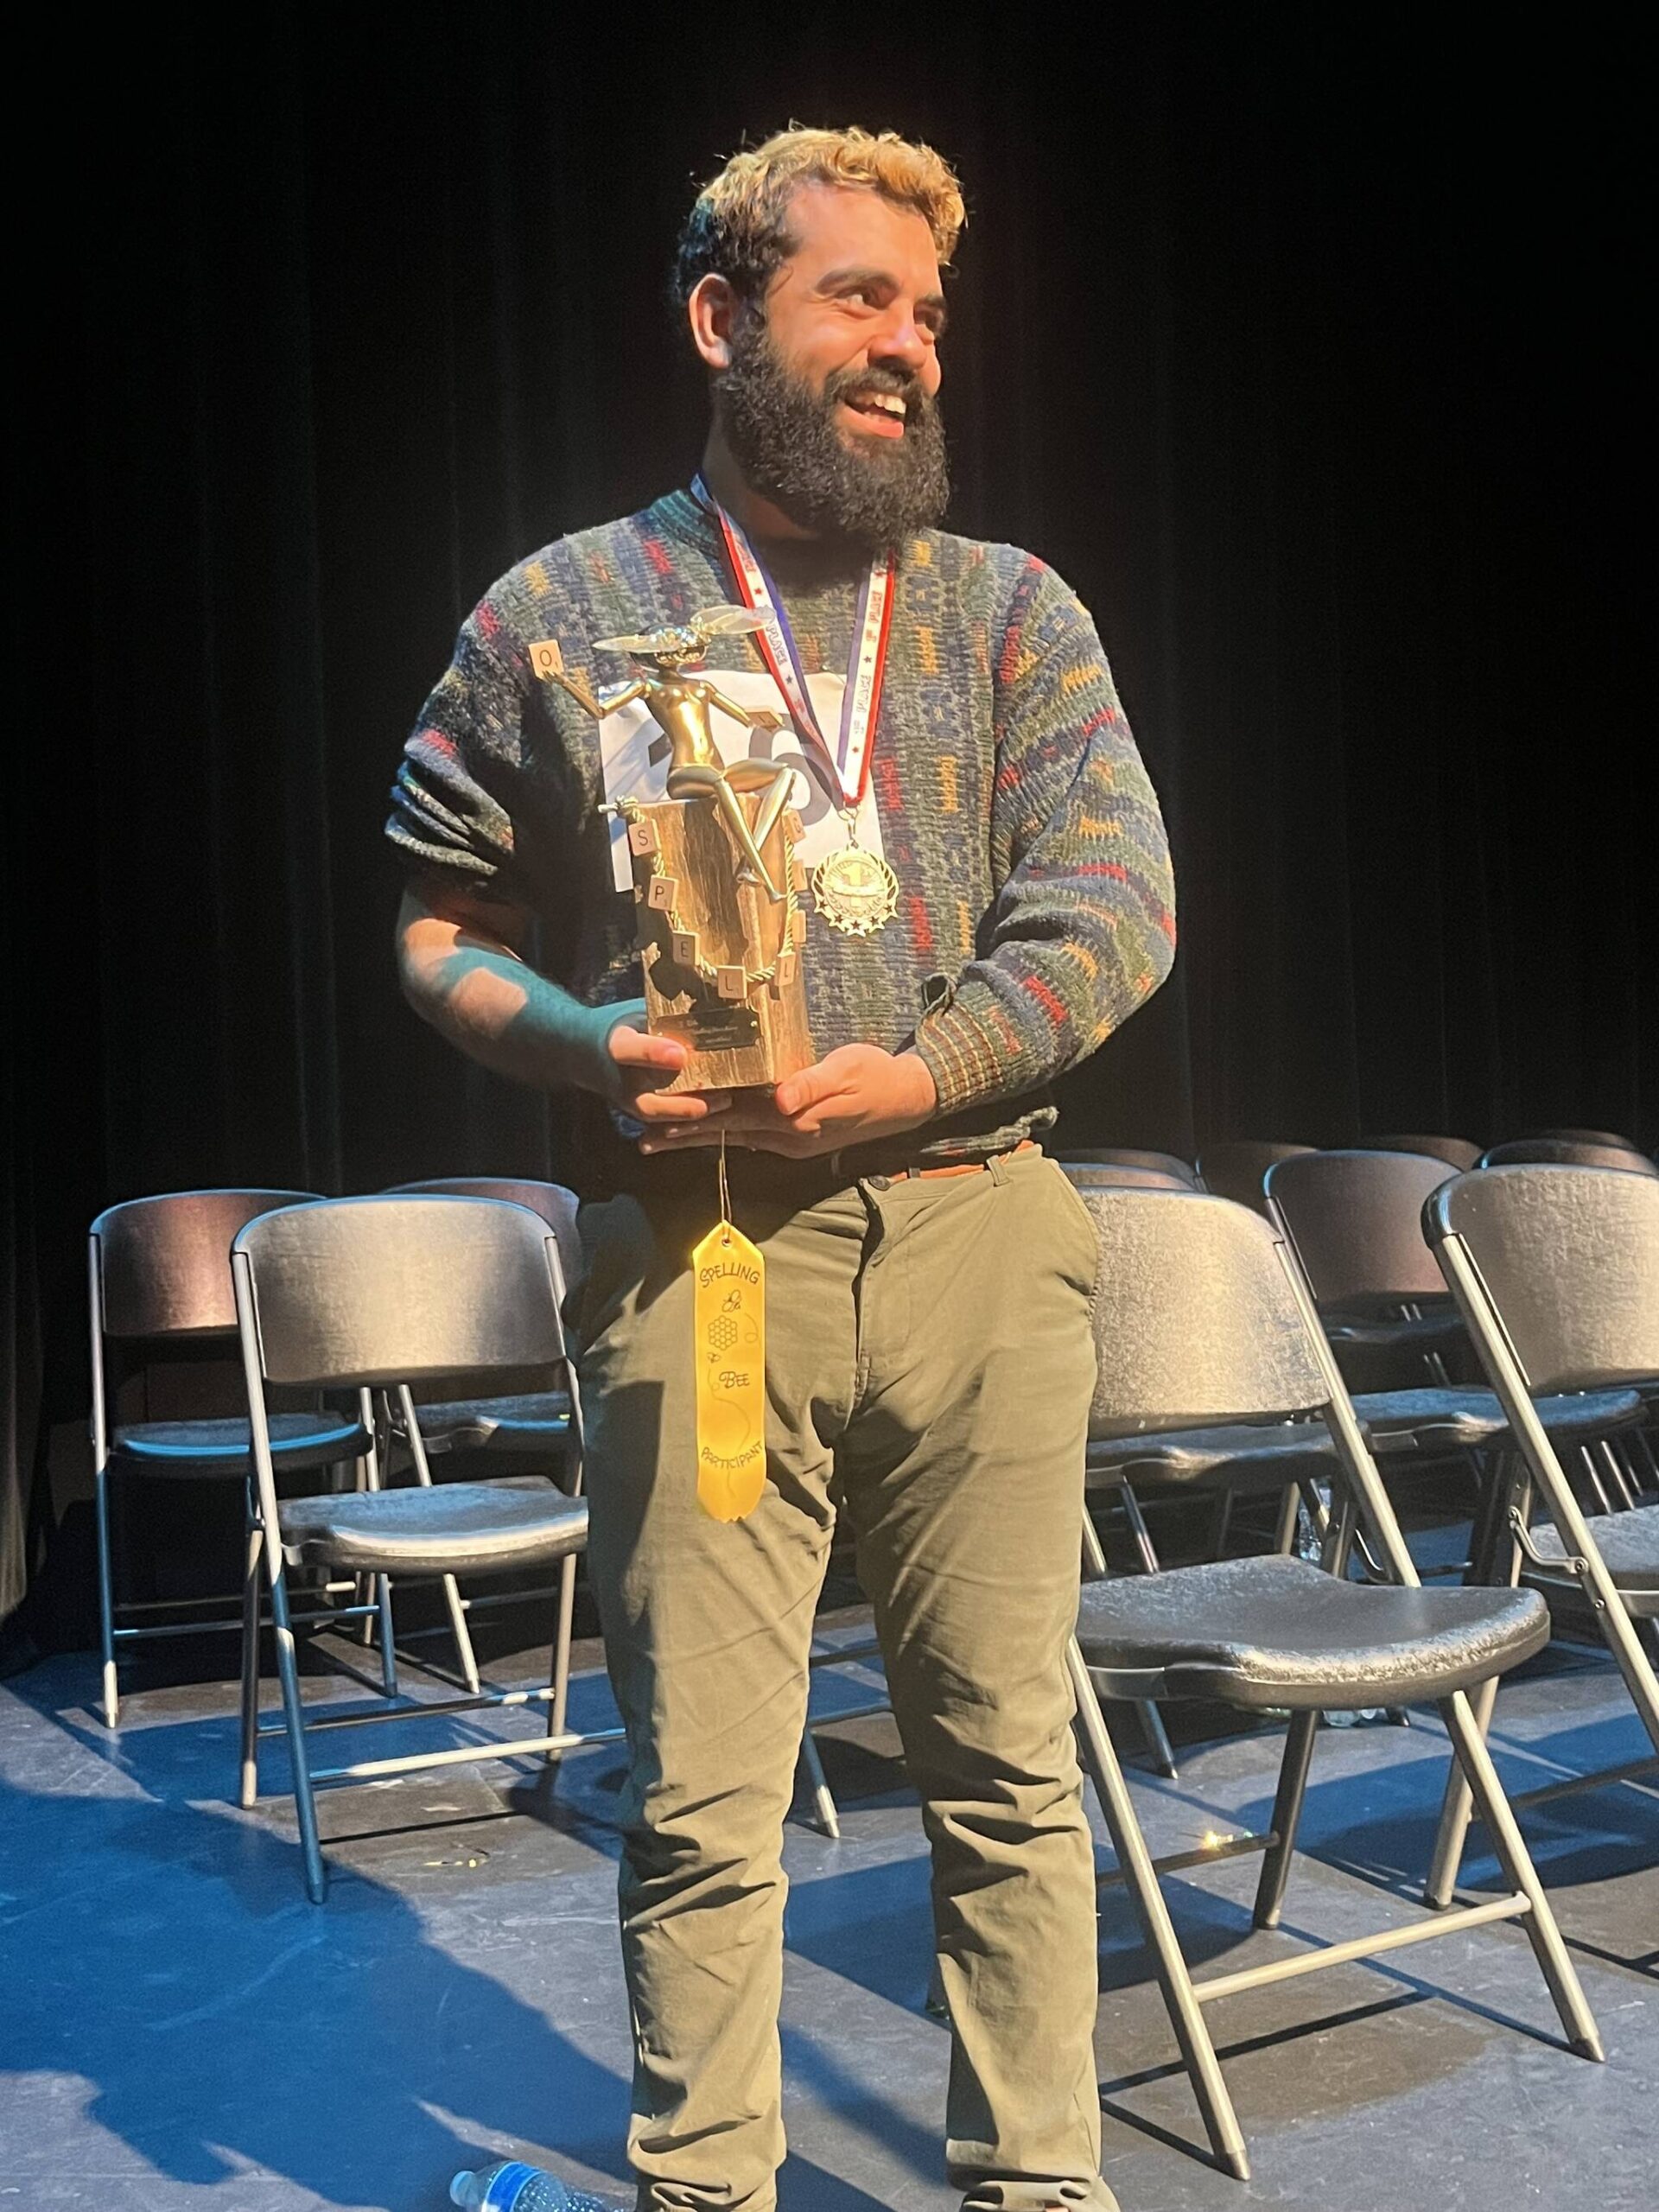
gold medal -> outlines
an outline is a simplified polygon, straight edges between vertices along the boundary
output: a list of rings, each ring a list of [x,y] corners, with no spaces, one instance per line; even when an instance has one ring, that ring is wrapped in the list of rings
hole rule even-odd
[[[899,887],[894,872],[883,857],[851,842],[823,859],[813,870],[812,887],[817,907],[829,925],[849,935],[868,936],[880,930],[895,915]]]

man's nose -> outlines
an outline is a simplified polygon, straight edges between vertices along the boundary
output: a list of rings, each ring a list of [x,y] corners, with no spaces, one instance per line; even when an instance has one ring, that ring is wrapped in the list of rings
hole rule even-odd
[[[867,352],[871,362],[886,362],[904,366],[912,373],[919,373],[933,353],[930,339],[915,320],[913,310],[896,303],[880,331],[873,335]]]

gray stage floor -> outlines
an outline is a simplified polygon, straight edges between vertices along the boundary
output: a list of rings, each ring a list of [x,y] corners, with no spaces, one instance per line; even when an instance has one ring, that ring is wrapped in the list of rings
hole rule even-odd
[[[594,2184],[620,2183],[629,2038],[612,1915],[617,1748],[574,1755],[552,1794],[508,1770],[455,1769],[327,1799],[323,1814],[335,1883],[326,1909],[304,1903],[287,1805],[235,1811],[234,1694],[227,1685],[153,1689],[132,1700],[113,1738],[92,1718],[93,1663],[56,1659],[0,1690],[0,1921],[6,1957],[0,2017],[0,2210],[118,2212],[440,2212],[451,2171],[500,2152],[548,2155]],[[1567,2055],[1523,1936],[1508,1924],[1223,2003],[1211,2015],[1256,2170],[1241,2186],[1202,2162],[1195,2113],[1121,1892],[1104,1892],[1098,2048],[1109,2177],[1128,2212],[1365,2212],[1652,2208],[1659,2184],[1659,1791],[1628,1786],[1554,1801],[1526,1821],[1611,2053],[1604,2068]],[[930,1931],[922,1837],[885,1719],[828,1740],[846,1832],[838,1844],[793,1823],[785,2048],[792,2158],[783,2183],[785,2212],[950,2212],[938,2151],[947,2038],[925,2012]],[[1246,1910],[1255,1862],[1222,1864],[1170,1885],[1189,1957],[1239,1961],[1292,1944],[1296,1930],[1346,1936],[1412,1911],[1408,1876],[1423,1866],[1444,1770],[1444,1740],[1432,1716],[1410,1728],[1323,1732],[1284,1935],[1252,1936]],[[1513,1787],[1640,1751],[1639,1731],[1605,1661],[1558,1648],[1505,1691],[1495,1745]],[[1134,1783],[1156,1849],[1266,1821],[1280,1737],[1272,1730],[1188,1746],[1179,1781]],[[593,1726],[611,1716],[601,1680],[580,1684],[578,1719]],[[1495,1872],[1484,1857],[1466,1868],[1467,1887],[1484,1891]],[[817,1690],[826,1707],[849,1694],[826,1677]]]

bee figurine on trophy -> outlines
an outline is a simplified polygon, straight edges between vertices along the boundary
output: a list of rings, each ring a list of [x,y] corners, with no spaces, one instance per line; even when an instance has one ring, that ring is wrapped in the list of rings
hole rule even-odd
[[[599,640],[594,650],[626,653],[634,665],[627,678],[594,691],[563,669],[556,646],[532,648],[532,663],[597,720],[641,701],[670,747],[666,801],[617,800],[612,810],[626,820],[632,863],[649,1027],[685,1043],[691,1057],[667,1090],[769,1086],[813,1062],[799,958],[805,923],[797,900],[804,876],[794,853],[803,826],[789,803],[794,771],[784,764],[752,758],[725,763],[712,736],[711,711],[716,708],[748,728],[777,729],[780,717],[745,709],[696,671],[714,639],[761,628],[765,617],[746,607],[721,604],[696,611],[685,624]]]

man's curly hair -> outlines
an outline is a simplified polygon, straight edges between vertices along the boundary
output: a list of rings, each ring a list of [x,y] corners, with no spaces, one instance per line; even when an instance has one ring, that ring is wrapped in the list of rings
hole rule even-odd
[[[875,135],[859,128],[828,130],[793,126],[734,156],[699,194],[679,240],[671,288],[675,301],[683,305],[702,276],[714,272],[727,278],[741,298],[758,299],[795,246],[787,225],[790,195],[803,183],[817,181],[868,188],[927,220],[940,264],[949,264],[966,218],[960,185],[950,165],[934,149],[887,130]]]

